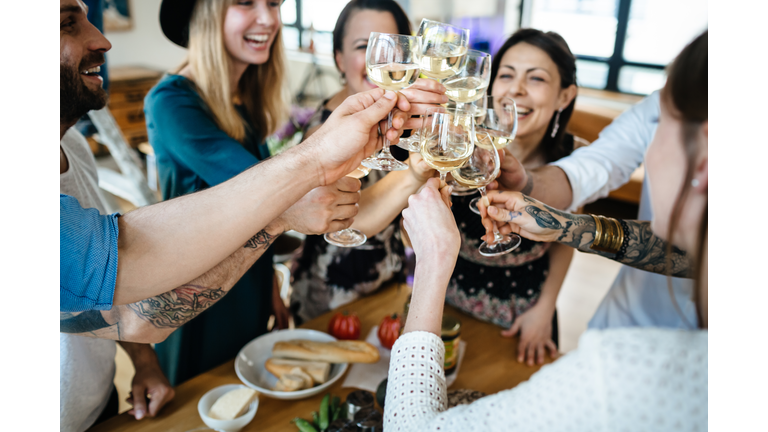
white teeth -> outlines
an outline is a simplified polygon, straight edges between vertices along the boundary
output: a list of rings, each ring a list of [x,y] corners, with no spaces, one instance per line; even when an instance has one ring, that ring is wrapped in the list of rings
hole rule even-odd
[[[266,42],[269,38],[269,35],[265,34],[261,34],[259,35],[247,35],[246,34],[245,39],[250,40],[256,42],[262,43]]]
[[[88,69],[81,73],[90,74],[94,74],[100,72],[100,66],[96,66],[96,67],[89,69]]]

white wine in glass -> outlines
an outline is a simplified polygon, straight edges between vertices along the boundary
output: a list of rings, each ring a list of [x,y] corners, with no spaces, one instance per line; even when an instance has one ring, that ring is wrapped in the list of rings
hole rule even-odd
[[[433,44],[423,51],[420,64],[422,73],[426,76],[439,81],[454,76],[463,68],[466,57],[465,57],[467,50],[466,46],[457,45],[449,43],[443,43],[436,46]]]
[[[464,68],[469,41],[469,30],[432,20],[423,19],[416,34],[421,40],[420,63],[421,73],[434,80],[441,81],[456,75]],[[397,145],[402,148],[411,152],[420,152],[420,139],[418,131],[413,131],[410,137],[400,139]]]
[[[413,36],[372,32],[369,38],[366,53],[366,65],[369,79],[381,88],[393,91],[399,91],[413,84],[419,76],[419,64],[421,56],[421,38]],[[376,157],[370,157],[363,160],[362,164],[369,168],[388,171],[408,170],[408,165],[394,158],[389,150],[390,144],[386,134],[392,126],[392,111],[387,115],[387,128],[384,132],[383,148]]]
[[[367,236],[362,231],[352,228],[348,228],[334,232],[324,234],[324,239],[330,244],[340,247],[356,247],[364,244],[367,240]],[[366,176],[370,173],[371,169],[363,165],[361,165],[345,176],[360,179]]]
[[[464,77],[454,78],[444,83],[446,90],[446,95],[452,100],[461,103],[470,103],[478,100],[484,96],[489,83],[477,77]]]
[[[415,82],[419,75],[419,66],[399,64],[400,63],[389,63],[391,64],[377,65],[367,69],[367,73],[368,79],[379,87],[387,90],[398,91],[411,85]]]
[[[441,183],[445,182],[447,173],[463,165],[472,153],[473,147],[472,133],[473,119],[471,114],[460,111],[437,112],[431,109],[426,111],[420,135],[422,143],[420,153],[424,161],[431,167],[440,173]]]

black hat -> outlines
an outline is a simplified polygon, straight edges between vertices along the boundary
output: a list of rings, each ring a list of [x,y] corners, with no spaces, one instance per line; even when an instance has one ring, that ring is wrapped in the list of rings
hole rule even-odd
[[[161,4],[159,18],[162,31],[169,40],[178,45],[185,48],[187,47],[189,38],[189,25],[196,0],[163,0]]]

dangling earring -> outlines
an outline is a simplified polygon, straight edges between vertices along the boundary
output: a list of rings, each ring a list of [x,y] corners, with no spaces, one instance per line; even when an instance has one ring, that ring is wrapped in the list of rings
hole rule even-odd
[[[345,73],[342,72],[340,78],[340,83],[343,87],[344,86],[347,84],[347,81],[345,77]]]
[[[694,188],[698,187],[700,183],[699,180],[695,179],[692,179],[691,184]]]
[[[556,115],[555,120],[555,121],[551,135],[551,136],[553,139],[556,135],[558,131],[559,127],[559,120],[562,109],[559,109]]]

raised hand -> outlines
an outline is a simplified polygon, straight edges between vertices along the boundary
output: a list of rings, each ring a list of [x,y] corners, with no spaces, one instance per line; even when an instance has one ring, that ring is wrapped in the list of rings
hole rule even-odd
[[[435,80],[421,78],[416,80],[414,84],[407,88],[400,91],[401,94],[405,96],[411,105],[411,110],[407,113],[411,116],[421,116],[425,114],[426,110],[430,108],[434,109],[438,105],[443,104],[448,102],[448,98],[445,94],[446,88]],[[415,117],[407,120],[402,129],[417,131],[422,127],[422,117]]]
[[[517,158],[515,158],[507,148],[499,154],[501,162],[499,175],[496,180],[488,186],[488,190],[498,189],[512,191],[520,191],[526,194],[530,194],[532,187],[532,178]]]
[[[283,231],[294,230],[306,234],[321,234],[341,230],[351,226],[359,209],[357,204],[361,198],[359,192],[361,185],[359,180],[349,177],[342,177],[333,184],[313,189],[281,215],[276,222],[281,223]]]
[[[559,241],[570,245],[570,241],[577,240],[573,247],[579,247],[583,236],[593,236],[595,231],[581,230],[577,228],[588,227],[591,218],[583,215],[574,215],[554,209],[534,199],[517,192],[490,191],[488,195],[490,207],[482,200],[478,203],[486,233],[484,238],[492,240],[492,220],[496,221],[501,233],[513,232],[531,240],[547,242]],[[580,238],[575,240],[574,235]]]
[[[358,167],[362,159],[374,153],[381,145],[378,132],[382,119],[386,125],[387,114],[397,106],[398,110],[393,117],[392,129],[385,131],[386,126],[382,129],[393,144],[397,143],[405,122],[410,115],[411,106],[406,98],[393,92],[380,89],[375,89],[356,94],[349,97],[333,112],[324,125],[297,149],[308,153],[308,159],[312,165],[309,169],[315,169],[322,185],[329,185]]]
[[[408,166],[409,164],[409,172],[418,182],[424,183],[435,175],[436,171],[429,166],[423,159],[419,153],[409,153]]]
[[[454,217],[449,207],[451,188],[446,186],[439,190],[439,178],[430,178],[420,192],[411,196],[408,201],[409,207],[403,210],[403,223],[417,258],[417,261],[429,257],[436,258],[441,261],[450,262],[451,270],[458,254],[461,241]]]

